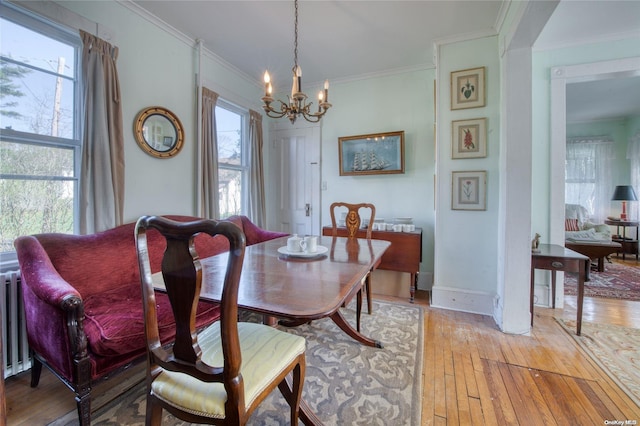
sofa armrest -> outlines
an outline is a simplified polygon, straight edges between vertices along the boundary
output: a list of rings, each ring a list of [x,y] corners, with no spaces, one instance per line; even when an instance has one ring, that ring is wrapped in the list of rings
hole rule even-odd
[[[25,308],[28,341],[31,348],[67,378],[72,379],[75,362],[87,356],[87,342],[83,327],[84,309],[82,298],[79,292],[59,275],[53,266],[46,252],[34,236],[19,237],[14,243],[20,264],[22,291]]]
[[[242,225],[242,227],[246,237],[246,241],[247,245],[251,245],[285,236],[290,234],[281,232],[271,231],[266,230],[261,228],[256,225],[246,216],[237,216],[235,217],[230,217],[228,220],[232,221],[237,223],[237,218],[240,218]]]

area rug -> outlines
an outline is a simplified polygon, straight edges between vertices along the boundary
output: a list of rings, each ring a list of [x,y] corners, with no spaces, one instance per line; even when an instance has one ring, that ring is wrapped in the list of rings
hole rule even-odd
[[[605,263],[605,272],[590,271],[590,281],[586,282],[584,296],[631,300],[640,301],[640,267],[629,266],[616,263]],[[577,295],[577,274],[565,274],[564,289],[566,295]]]
[[[384,349],[366,347],[348,337],[329,319],[318,320],[306,325],[283,330],[306,337],[306,374],[303,397],[325,425],[352,424],[420,425],[421,417],[423,342],[423,310],[417,306],[374,301],[373,315],[362,314],[362,333],[383,342]],[[144,384],[142,382],[92,415],[92,425],[144,425],[145,409]],[[289,423],[288,404],[276,389],[252,415],[249,425],[280,425]],[[186,424],[164,411],[162,426]],[[355,311],[352,304],[342,312],[351,324],[355,324]]]
[[[640,329],[619,326],[599,323],[582,322],[581,337],[575,334],[576,320],[568,320],[556,319],[565,330],[591,357],[636,404],[640,407]]]

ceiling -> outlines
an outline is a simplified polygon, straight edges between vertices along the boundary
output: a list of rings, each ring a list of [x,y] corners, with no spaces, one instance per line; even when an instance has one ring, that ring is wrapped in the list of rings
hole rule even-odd
[[[318,86],[326,79],[335,82],[418,69],[434,68],[432,42],[457,40],[496,34],[510,1],[493,0],[445,1],[423,0],[387,0],[321,1],[299,0],[298,62],[303,72],[303,87]],[[291,69],[293,65],[294,11],[293,1],[270,0],[200,1],[186,0],[134,0],[136,4],[192,39],[201,39],[204,47],[253,80],[261,82],[264,71],[268,69],[272,77],[275,91],[286,91],[291,84]],[[560,2],[535,44],[534,49],[548,49],[605,39],[619,38],[640,33],[640,1],[623,1],[607,0],[593,1],[565,0]],[[597,119],[602,115],[611,118],[631,113],[639,114],[640,85],[637,80],[627,79],[614,83],[609,80],[583,83],[568,90],[568,121]],[[607,105],[612,109],[593,108],[594,105]]]

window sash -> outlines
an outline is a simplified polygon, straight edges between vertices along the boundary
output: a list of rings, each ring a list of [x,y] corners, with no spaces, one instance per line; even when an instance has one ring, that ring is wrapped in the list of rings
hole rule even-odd
[[[62,74],[23,62],[14,58],[2,57],[2,61],[8,63],[29,69],[35,72],[61,79],[73,87],[73,91],[70,95],[72,107],[70,122],[71,126],[71,137],[58,137],[25,131],[4,128],[0,128],[0,144],[8,143],[29,145],[47,148],[67,149],[72,151],[72,176],[67,176],[63,174],[50,174],[51,170],[41,174],[8,173],[0,174],[0,179],[5,181],[24,182],[49,182],[67,185],[63,182],[69,182],[73,198],[72,217],[74,234],[79,232],[79,186],[80,177],[82,120],[80,107],[82,90],[81,86],[80,71],[81,51],[82,45],[79,34],[74,30],[63,26],[20,7],[6,2],[1,2],[0,7],[2,18],[7,20],[26,29],[70,46],[73,50],[73,58],[66,58],[73,63],[73,76]],[[4,268],[3,264],[15,261],[15,252],[1,252],[0,257],[0,269]]]

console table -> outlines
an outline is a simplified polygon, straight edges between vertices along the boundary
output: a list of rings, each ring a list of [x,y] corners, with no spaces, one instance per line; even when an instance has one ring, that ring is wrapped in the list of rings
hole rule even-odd
[[[413,302],[417,285],[419,272],[419,266],[422,259],[422,228],[416,228],[415,231],[407,232],[381,231],[372,230],[372,239],[391,241],[391,245],[383,255],[378,269],[403,272],[407,272],[411,275],[410,280],[410,301]],[[333,228],[329,225],[322,228],[322,236],[331,236]],[[348,235],[346,227],[339,227],[336,234],[343,237]],[[360,229],[356,235],[357,238],[366,238],[366,230]]]
[[[530,311],[531,315],[531,324],[533,327],[534,313],[534,275],[535,269],[542,269],[552,271],[552,308],[555,308],[556,284],[556,271],[571,272],[578,273],[577,298],[577,335],[581,335],[581,328],[585,278],[590,266],[590,258],[574,251],[559,245],[551,244],[540,244],[538,252],[532,252],[531,267]]]
[[[639,222],[635,221],[612,220],[606,219],[605,224],[612,226],[616,226],[616,235],[612,237],[612,241],[619,242],[622,246],[622,257],[625,261],[625,254],[635,254],[637,261],[639,252],[638,245],[639,236],[638,233]],[[627,236],[626,228],[635,228],[635,238]],[[622,236],[620,233],[620,227],[622,227]]]

